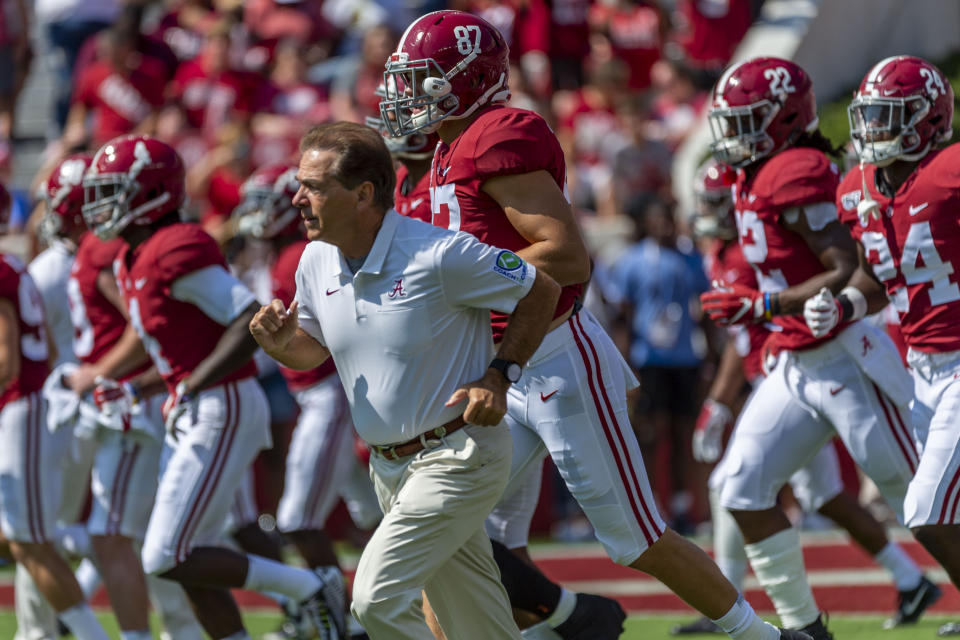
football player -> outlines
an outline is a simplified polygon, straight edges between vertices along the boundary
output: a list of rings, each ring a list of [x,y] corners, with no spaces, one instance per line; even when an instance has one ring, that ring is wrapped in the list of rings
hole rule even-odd
[[[842,219],[858,242],[860,267],[842,292],[822,291],[807,302],[804,311],[807,324],[815,337],[831,331],[837,326],[892,303],[898,312],[914,384],[913,425],[922,444],[920,460],[905,496],[904,519],[917,538],[946,569],[954,585],[960,586],[960,558],[955,541],[960,530],[960,446],[960,427],[957,423],[960,369],[960,288],[954,266],[960,233],[955,216],[960,202],[960,146],[936,147],[951,137],[955,95],[943,72],[925,60],[910,56],[894,56],[875,64],[864,77],[849,108],[851,137],[861,163],[846,175],[835,196]],[[901,608],[910,611],[924,606],[936,595],[923,584],[917,589],[900,593]],[[960,635],[960,625],[950,624],[941,630],[941,635]]]
[[[107,640],[107,635],[84,599],[83,593],[70,567],[53,546],[51,535],[61,496],[61,474],[52,472],[69,453],[69,431],[50,432],[46,424],[46,407],[41,396],[41,389],[49,371],[49,351],[43,300],[32,278],[21,261],[10,255],[0,254],[0,439],[4,444],[0,458],[0,528],[15,561],[26,568],[38,589],[78,640]],[[9,224],[10,200],[6,191],[0,186],[0,233],[6,233]]]
[[[104,242],[120,237],[124,244],[115,260],[115,274],[129,317],[170,395],[165,404],[167,439],[173,450],[165,464],[142,547],[143,570],[183,585],[205,630],[212,638],[249,639],[229,587],[278,592],[299,603],[305,613],[303,633],[315,633],[326,639],[342,637],[345,593],[335,584],[327,584],[313,572],[216,546],[237,488],[259,450],[270,445],[267,402],[257,381],[251,356],[257,346],[246,328],[258,306],[251,292],[230,274],[215,241],[196,224],[180,223],[179,211],[184,199],[184,167],[177,153],[168,144],[146,136],[123,136],[101,146],[84,178],[85,198],[84,217],[91,230]],[[157,389],[146,377],[149,372],[128,382],[145,397]]]
[[[638,385],[632,372],[600,325],[577,301],[590,274],[590,260],[565,193],[565,163],[560,145],[545,121],[533,112],[503,106],[508,97],[508,47],[501,34],[484,19],[459,11],[439,11],[414,20],[386,64],[386,86],[397,86],[380,103],[383,125],[393,137],[435,130],[441,139],[430,170],[431,221],[438,226],[471,233],[481,240],[516,252],[564,286],[550,330],[524,371],[515,363],[494,360],[491,364],[510,382],[507,417],[514,440],[513,464],[505,495],[510,495],[528,468],[550,453],[568,486],[591,521],[597,535],[614,561],[654,575],[735,638],[806,637],[795,632],[782,632],[761,620],[699,548],[666,527],[656,508],[637,442],[627,418],[626,392]],[[617,637],[624,615],[617,605],[593,614],[593,637]],[[500,340],[506,317],[493,316],[494,340]]]
[[[87,231],[82,215],[83,193],[82,178],[93,157],[87,153],[67,157],[54,168],[45,186],[46,213],[39,226],[51,246],[30,265],[43,272],[50,284],[40,287],[49,308],[67,307],[67,328],[51,321],[50,327],[54,337],[69,340],[62,357],[70,356],[81,363],[65,382],[79,395],[101,400],[108,411],[116,408],[107,398],[118,383],[150,368],[150,362],[133,327],[128,324],[124,306],[113,275],[113,261],[123,241],[103,242]],[[91,547],[125,640],[141,640],[149,637],[147,584],[136,548],[142,540],[155,495],[163,432],[159,399],[147,397],[137,407],[138,419],[131,422],[105,417],[94,439],[96,449],[92,462],[93,509],[87,524]],[[155,579],[150,582],[166,630],[177,638],[198,639],[203,636],[180,588],[172,582]],[[66,277],[62,282],[53,276],[58,263],[38,261],[59,247],[69,252],[70,260],[63,263]],[[73,491],[80,499],[75,511],[81,507],[87,491]],[[83,489],[87,486],[73,477],[71,481]]]
[[[790,486],[805,513],[817,512],[826,516],[848,531],[853,539],[891,573],[900,593],[911,592],[922,585],[934,595],[940,590],[923,575],[915,563],[896,543],[889,540],[883,526],[850,495],[843,490],[838,460],[833,443],[829,441],[814,458],[790,478]],[[729,326],[730,336],[723,352],[716,376],[700,412],[693,440],[693,456],[701,462],[714,463],[720,458],[725,433],[734,421],[733,409],[740,401],[745,382],[754,387],[764,378],[761,362],[762,347],[773,327],[759,323]],[[694,234],[713,243],[708,253],[712,281],[757,288],[756,274],[745,258],[738,242],[730,188],[736,178],[735,172],[711,159],[698,171],[695,187],[698,210],[693,219]],[[718,464],[709,480],[715,556],[718,565],[735,586],[742,587],[747,564],[743,537],[728,511],[719,506],[719,492],[723,483],[723,466]],[[916,621],[933,599],[923,606],[907,610],[901,597],[899,607],[887,626]],[[720,631],[708,619],[699,620],[673,629],[674,634]]]
[[[738,169],[733,194],[740,248],[757,276],[757,287],[727,282],[702,295],[703,308],[720,325],[771,323],[777,326],[764,343],[764,366],[768,372],[744,407],[724,458],[720,504],[734,515],[746,542],[746,552],[757,577],[772,600],[785,627],[805,630],[817,640],[832,637],[825,627],[806,578],[798,535],[776,502],[777,493],[796,471],[815,457],[830,439],[838,434],[861,468],[870,476],[901,518],[903,498],[919,457],[909,436],[910,383],[893,343],[885,333],[864,322],[847,323],[815,338],[800,315],[805,300],[823,288],[839,292],[856,268],[856,245],[839,219],[833,200],[839,180],[838,169],[826,156],[835,149],[819,131],[812,83],[806,71],[788,60],[769,57],[746,60],[728,68],[715,86],[708,116],[714,140],[711,146],[715,159]]]

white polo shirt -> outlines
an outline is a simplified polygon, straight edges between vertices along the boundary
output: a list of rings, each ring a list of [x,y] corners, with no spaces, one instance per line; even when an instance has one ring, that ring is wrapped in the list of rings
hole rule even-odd
[[[407,441],[458,416],[466,405],[443,406],[458,386],[482,377],[494,355],[489,310],[511,313],[517,302],[527,294],[535,278],[535,269],[510,252],[481,243],[469,234],[451,231],[402,216],[392,210],[387,213],[370,252],[357,274],[352,274],[338,248],[323,242],[311,242],[303,253],[296,275],[300,327],[330,350],[348,398],[355,427],[362,438],[370,444],[383,445]]]

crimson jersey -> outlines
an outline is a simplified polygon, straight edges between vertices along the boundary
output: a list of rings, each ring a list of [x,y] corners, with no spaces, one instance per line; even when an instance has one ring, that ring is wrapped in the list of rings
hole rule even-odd
[[[742,249],[737,242],[718,242],[710,257],[709,276],[712,281],[722,281],[729,284],[738,284],[756,290],[758,285],[755,271],[744,257]],[[762,367],[762,348],[770,333],[769,325],[763,324],[734,325],[730,329],[731,339],[735,340],[735,347],[742,360],[742,368],[746,379],[750,382],[764,375]]]
[[[67,286],[68,299],[74,332],[73,349],[78,360],[83,363],[96,363],[113,347],[127,328],[127,319],[97,287],[98,275],[105,270],[113,271],[114,261],[124,245],[123,240],[118,238],[108,242],[101,241],[92,233],[86,233],[81,239],[75,256]],[[149,368],[148,362],[122,379],[130,378]]]
[[[18,320],[20,363],[19,377],[11,382],[0,394],[0,408],[13,401],[40,390],[49,372],[49,355],[47,337],[45,329],[45,314],[41,296],[33,280],[27,272],[25,265],[17,257],[0,253],[0,298],[9,300],[15,308]]]
[[[196,224],[179,223],[160,228],[132,252],[126,244],[117,257],[115,269],[118,283],[127,305],[130,318],[153,362],[172,393],[178,383],[209,355],[227,328],[207,316],[195,305],[177,300],[170,296],[172,284],[182,277],[209,266],[228,267],[215,241]],[[218,382],[229,382],[255,375],[255,366],[251,360]]]
[[[282,301],[287,308],[292,303],[296,292],[295,274],[302,254],[308,244],[308,240],[298,240],[283,248],[271,270],[273,295]],[[328,358],[325,362],[315,369],[303,371],[291,369],[281,366],[279,368],[290,389],[295,391],[309,387],[324,379],[336,370],[332,358]]]
[[[484,243],[516,252],[531,244],[517,232],[498,203],[481,189],[484,182],[493,177],[546,170],[566,194],[565,160],[559,142],[544,120],[534,112],[510,107],[492,106],[480,112],[479,116],[449,145],[441,141],[437,148],[431,169],[430,195],[433,225],[470,233]],[[567,313],[582,290],[582,284],[563,286],[554,317]],[[492,313],[494,339],[500,341],[506,322],[507,315]]]
[[[955,144],[942,150],[929,152],[892,198],[885,197],[875,185],[876,167],[866,165],[866,179],[872,198],[880,205],[881,219],[870,218],[866,226],[860,224],[856,211],[862,196],[863,174],[858,166],[849,172],[837,190],[837,204],[842,220],[861,244],[876,277],[884,284],[889,298],[900,315],[901,331],[907,346],[926,352],[944,352],[960,350],[960,274],[955,273],[954,263],[960,268],[960,228],[957,215],[960,205],[960,146]]]
[[[397,169],[397,181],[394,196],[395,208],[401,215],[417,219],[426,222],[431,222],[431,206],[429,186],[430,182],[430,171],[426,172],[416,184],[410,184],[409,173],[406,167],[401,162]]]
[[[839,178],[837,167],[819,150],[797,146],[783,151],[768,159],[751,178],[741,168],[733,191],[735,211],[740,243],[745,258],[756,271],[760,291],[773,293],[800,284],[825,271],[822,264],[800,235],[788,230],[781,223],[780,216],[784,211],[805,205],[834,201]],[[814,338],[801,315],[775,317],[772,322],[783,330],[771,333],[767,343],[774,351],[785,349],[794,350],[810,348],[831,338],[837,330],[821,338]]]

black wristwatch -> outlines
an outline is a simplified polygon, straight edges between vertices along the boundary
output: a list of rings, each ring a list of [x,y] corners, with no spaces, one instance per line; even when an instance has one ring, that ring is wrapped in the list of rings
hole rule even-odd
[[[522,372],[522,368],[517,362],[496,358],[490,363],[489,368],[495,369],[500,372],[507,381],[511,383],[515,383],[520,379]]]

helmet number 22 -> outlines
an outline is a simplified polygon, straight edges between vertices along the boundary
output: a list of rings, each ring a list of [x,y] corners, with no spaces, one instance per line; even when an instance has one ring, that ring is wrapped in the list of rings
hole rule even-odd
[[[792,84],[792,79],[787,69],[781,65],[777,67],[765,69],[763,74],[765,79],[769,80],[769,89],[772,94],[788,94],[795,93],[796,89]]]
[[[463,55],[467,55],[480,52],[481,31],[479,25],[473,25],[461,26],[463,25],[454,27],[453,32],[457,42],[457,49]]]

